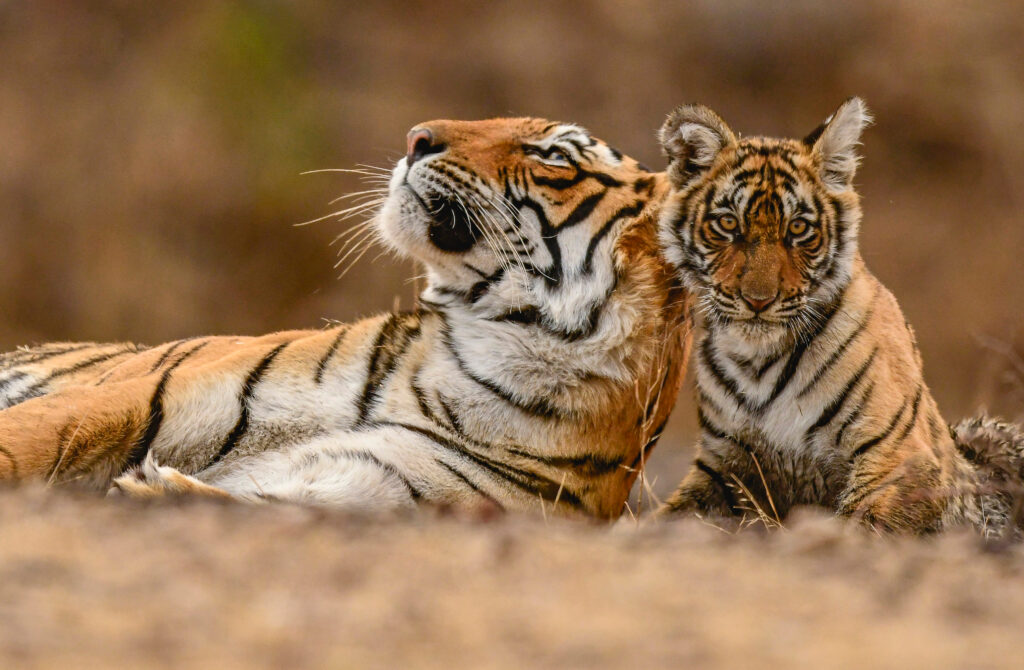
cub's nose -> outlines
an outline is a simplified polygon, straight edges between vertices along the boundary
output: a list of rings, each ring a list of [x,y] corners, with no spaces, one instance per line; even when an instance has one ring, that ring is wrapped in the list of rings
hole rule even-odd
[[[447,146],[442,142],[436,141],[434,135],[429,128],[419,127],[411,130],[407,136],[407,152],[406,156],[407,166],[411,167],[415,162],[430,154],[438,153],[444,150]]]
[[[759,296],[751,296],[741,293],[741,296],[743,300],[753,312],[758,313],[763,311],[775,301],[778,295],[777,293],[771,297],[763,298]]]

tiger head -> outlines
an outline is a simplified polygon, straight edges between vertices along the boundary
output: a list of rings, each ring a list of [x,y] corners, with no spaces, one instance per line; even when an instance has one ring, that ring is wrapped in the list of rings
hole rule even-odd
[[[637,222],[645,218],[650,222],[669,188],[664,175],[653,173],[577,126],[532,118],[473,121],[436,120],[417,125],[408,134],[406,156],[394,167],[385,201],[377,217],[377,226],[386,244],[424,264],[428,283],[420,298],[425,305],[456,307],[488,320],[528,324],[573,341],[590,336],[600,325],[602,310],[617,287],[628,286],[638,270],[632,264],[657,255],[656,230],[652,222],[647,245],[635,242]]]
[[[855,151],[863,128],[872,120],[861,99],[851,98],[805,139],[740,138],[710,109],[697,105],[682,106],[672,113],[660,131],[660,142],[670,162],[668,173],[674,189],[662,213],[660,235],[667,257],[677,267],[711,325],[737,326],[743,334],[774,338],[803,332],[833,305],[850,278],[854,263],[861,210],[852,182],[859,159]]]

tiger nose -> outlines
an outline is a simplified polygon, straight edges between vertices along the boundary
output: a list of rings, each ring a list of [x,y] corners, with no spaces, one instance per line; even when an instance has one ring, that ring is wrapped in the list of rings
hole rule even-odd
[[[776,300],[778,293],[776,292],[775,294],[769,297],[761,297],[756,295],[752,296],[741,292],[742,299],[753,312],[758,313],[765,310],[768,307]]]
[[[447,147],[443,142],[436,141],[434,135],[429,128],[414,128],[407,134],[407,151],[406,158],[407,166],[411,167],[417,161],[430,154],[441,152]]]

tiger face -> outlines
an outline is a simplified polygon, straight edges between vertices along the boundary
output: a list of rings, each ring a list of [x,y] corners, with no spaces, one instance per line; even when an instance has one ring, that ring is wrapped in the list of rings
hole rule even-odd
[[[712,323],[738,327],[746,334],[780,335],[809,328],[836,299],[850,278],[860,217],[859,200],[851,185],[858,158],[854,152],[861,130],[871,120],[861,100],[850,99],[804,140],[737,137],[717,114],[702,106],[682,106],[668,118],[659,136],[670,162],[669,175],[675,190],[662,216],[660,233],[667,256],[677,266]]]
[[[387,195],[376,222],[386,244],[426,265],[428,284],[421,298],[424,303],[460,304],[484,316],[540,324],[571,339],[583,336],[596,326],[598,312],[616,283],[618,271],[614,257],[623,231],[667,192],[667,181],[574,125],[529,118],[476,121],[431,121],[417,125],[408,134],[407,155],[394,167]]]

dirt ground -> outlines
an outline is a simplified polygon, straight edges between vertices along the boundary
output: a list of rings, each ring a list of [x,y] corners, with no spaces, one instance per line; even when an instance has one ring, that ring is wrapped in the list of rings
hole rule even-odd
[[[1021,667],[1024,646],[1024,548],[987,546],[968,534],[922,539],[880,538],[817,514],[801,514],[783,530],[727,533],[698,521],[623,523],[610,527],[533,518],[464,519],[429,512],[399,519],[359,518],[294,507],[254,507],[207,503],[142,504],[23,487],[0,492],[0,668],[684,668],[978,668]]]

